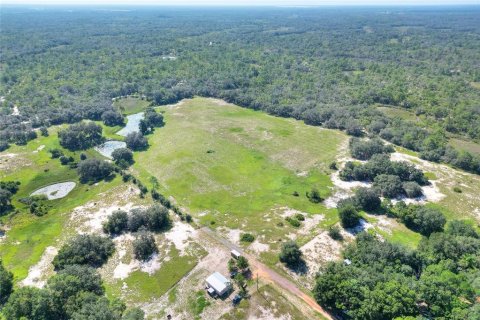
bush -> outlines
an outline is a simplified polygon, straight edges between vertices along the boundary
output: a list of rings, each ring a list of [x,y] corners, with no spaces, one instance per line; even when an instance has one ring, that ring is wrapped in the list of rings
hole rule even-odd
[[[103,227],[104,232],[109,234],[116,235],[120,234],[127,230],[128,228],[128,216],[127,212],[121,210],[117,210],[112,213],[112,215],[108,217],[107,221],[104,222]]]
[[[40,127],[39,129],[41,133],[42,136],[47,137],[49,136],[49,133],[47,128],[45,127]]]
[[[115,149],[112,153],[112,157],[115,163],[121,167],[126,168],[134,163],[133,157],[133,153],[127,148],[118,148],[120,149]]]
[[[457,236],[461,236],[470,237],[478,239],[480,237],[474,227],[463,220],[453,220],[448,223],[446,230],[446,233]]]
[[[285,220],[292,226],[296,228],[300,227],[301,223],[297,219],[290,217],[286,217]]]
[[[248,242],[249,243],[253,242],[255,238],[254,237],[252,234],[248,233],[242,233],[240,236],[240,241],[244,242]]]
[[[108,126],[120,126],[124,124],[124,119],[122,115],[118,112],[111,110],[107,110],[109,111],[105,111],[102,115],[101,118],[104,124]]]
[[[19,186],[22,184],[18,181],[0,181],[0,188],[8,191],[12,194],[16,194],[19,189]]]
[[[145,150],[148,146],[148,142],[147,140],[141,133],[137,132],[133,132],[131,133],[130,133],[126,136],[125,141],[127,145],[128,148],[134,151]]]
[[[363,140],[356,138],[351,138],[349,143],[350,151],[353,157],[360,160],[369,160],[373,155],[378,154],[389,153],[394,152],[394,148],[390,145],[386,146],[381,139],[376,138],[369,140]]]
[[[317,188],[312,188],[311,191],[306,193],[307,198],[313,203],[319,203],[323,201],[324,200],[321,196],[320,193]]]
[[[102,135],[102,127],[92,122],[85,123],[84,121],[80,123],[71,125],[66,129],[59,131],[58,134],[60,141],[60,145],[63,147],[73,151],[78,150],[85,150],[92,147],[103,143],[105,139]]]
[[[155,204],[146,210],[147,219],[148,223],[147,226],[150,231],[160,231],[169,228],[171,224],[168,211],[165,207]]]
[[[19,288],[12,293],[2,311],[3,314],[7,320],[31,319],[40,320],[55,320],[52,299],[48,291],[26,286]]]
[[[72,239],[60,249],[57,255],[53,260],[53,264],[57,270],[62,269],[69,265],[79,264],[80,265],[88,265],[94,267],[99,267],[105,263],[114,251],[114,245],[111,239],[93,235],[79,235]]]
[[[287,266],[292,267],[298,265],[302,260],[302,253],[299,248],[297,244],[293,241],[288,241],[282,245],[281,250],[279,257],[279,259],[281,262],[286,264]]]
[[[7,150],[10,146],[6,141],[0,141],[0,152]]]
[[[137,237],[133,242],[133,251],[136,259],[143,261],[148,260],[153,254],[158,252],[158,249],[156,245],[154,237],[151,234],[142,232]]]
[[[114,168],[112,164],[106,161],[92,158],[94,159],[87,159],[79,163],[77,171],[79,175],[80,179],[82,183],[99,181],[100,180],[107,178],[113,174]]]
[[[453,188],[454,193],[455,192],[458,193],[462,193],[462,189],[460,187],[456,186]]]
[[[42,216],[48,213],[48,207],[45,203],[48,199],[46,195],[35,195],[30,197],[26,200],[29,204],[29,209],[31,214],[33,214],[37,216]]]
[[[132,232],[135,232],[142,228],[143,226],[145,229],[148,224],[148,217],[145,211],[145,210],[140,209],[136,208],[131,210],[128,219],[128,230]]]
[[[402,185],[403,188],[407,197],[410,198],[417,198],[422,196],[424,194],[423,193],[422,189],[418,183],[414,182],[404,182]]]
[[[357,211],[353,205],[348,204],[346,205],[338,208],[339,216],[341,224],[344,228],[352,228],[358,225],[360,221],[360,217]]]
[[[12,207],[11,203],[12,193],[6,189],[0,188],[0,214],[4,213],[11,209]]]
[[[357,205],[361,208],[366,211],[374,211],[381,207],[381,200],[375,191],[369,188],[360,188],[356,190],[355,195],[355,201]]]
[[[80,160],[82,160],[82,161],[87,159],[87,155],[85,153],[81,153],[80,156]]]
[[[328,234],[332,239],[337,240],[343,240],[343,236],[342,235],[339,227],[335,225],[332,226],[328,228]]]
[[[441,232],[446,222],[444,215],[439,211],[435,209],[427,207],[421,206],[413,206],[411,210],[407,213],[403,215],[402,220],[407,227],[422,234],[423,235],[428,236],[434,232]]]
[[[67,165],[69,163],[74,161],[73,157],[69,157],[62,155],[59,159],[62,165]]]
[[[298,213],[294,215],[295,216],[293,217],[299,221],[305,221],[305,216],[303,214],[299,213]]]
[[[0,260],[0,306],[7,301],[12,291],[13,287],[13,274],[4,268],[1,258]]]
[[[374,190],[378,193],[387,198],[393,198],[404,195],[404,191],[401,179],[395,175],[390,175],[382,174],[375,177],[373,185]]]
[[[337,162],[335,161],[334,161],[330,163],[329,168],[332,170],[336,170],[334,171],[338,170]]]
[[[64,155],[62,150],[58,149],[54,148],[56,149],[50,149],[49,152],[51,153],[51,157],[52,159],[59,158]]]

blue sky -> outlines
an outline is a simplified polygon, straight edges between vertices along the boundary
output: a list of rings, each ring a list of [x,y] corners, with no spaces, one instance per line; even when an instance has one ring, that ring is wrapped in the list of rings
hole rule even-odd
[[[3,0],[2,3],[7,4],[32,4],[39,5],[50,4],[63,5],[86,4],[94,4],[101,5],[105,4],[114,5],[257,5],[268,5],[281,6],[296,5],[294,6],[307,5],[311,6],[318,5],[449,5],[472,4],[480,5],[480,0],[389,0],[308,0]]]

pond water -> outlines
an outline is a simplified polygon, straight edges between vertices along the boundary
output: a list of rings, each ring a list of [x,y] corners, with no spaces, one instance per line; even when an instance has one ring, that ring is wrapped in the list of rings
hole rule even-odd
[[[31,196],[36,195],[46,195],[49,201],[50,200],[59,199],[64,197],[68,195],[74,188],[77,184],[74,182],[61,182],[63,183],[58,183],[46,186],[39,189],[35,191],[31,194]]]
[[[122,136],[126,136],[130,133],[135,132],[139,132],[139,127],[140,121],[144,118],[144,114],[145,113],[142,112],[138,113],[127,116],[127,121],[126,126],[117,132],[117,134]]]
[[[122,141],[118,141],[112,140],[111,141],[107,141],[104,143],[94,148],[95,150],[104,156],[110,159],[112,158],[112,154],[114,150],[121,148],[126,148],[126,143]]]

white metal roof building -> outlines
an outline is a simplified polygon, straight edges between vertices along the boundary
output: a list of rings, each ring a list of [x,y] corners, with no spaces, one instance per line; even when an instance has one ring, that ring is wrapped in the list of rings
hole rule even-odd
[[[231,289],[231,282],[221,274],[219,272],[215,272],[209,276],[206,280],[207,285],[211,288],[213,288],[218,295],[221,296]]]

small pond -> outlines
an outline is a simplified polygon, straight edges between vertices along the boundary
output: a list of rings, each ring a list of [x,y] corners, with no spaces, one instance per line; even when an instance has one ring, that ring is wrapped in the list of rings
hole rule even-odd
[[[77,183],[73,182],[61,182],[63,183],[58,183],[46,186],[35,191],[31,194],[31,196],[36,195],[46,195],[48,199],[49,200],[53,200],[62,198],[66,196],[73,190]]]
[[[118,141],[112,140],[111,141],[107,141],[104,143],[94,148],[95,150],[104,156],[110,159],[112,158],[112,154],[114,150],[121,148],[126,148],[126,143],[122,141]]]
[[[130,133],[135,132],[139,132],[139,127],[140,121],[144,118],[144,114],[145,113],[142,112],[138,113],[127,116],[127,121],[126,126],[117,132],[117,134],[122,136],[126,136]]]

